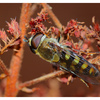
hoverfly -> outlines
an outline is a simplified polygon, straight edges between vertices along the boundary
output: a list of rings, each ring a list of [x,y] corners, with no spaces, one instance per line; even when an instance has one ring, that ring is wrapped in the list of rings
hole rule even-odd
[[[61,69],[67,71],[68,71],[82,79],[85,83],[86,82],[93,84],[99,84],[100,82],[100,74],[99,70],[86,60],[81,56],[80,56],[74,52],[70,50],[67,46],[62,45],[56,40],[58,39],[53,38],[49,38],[45,35],[40,32],[32,36],[28,39],[25,41],[27,41],[32,52],[39,56],[43,59],[51,63],[56,66],[60,66]]]

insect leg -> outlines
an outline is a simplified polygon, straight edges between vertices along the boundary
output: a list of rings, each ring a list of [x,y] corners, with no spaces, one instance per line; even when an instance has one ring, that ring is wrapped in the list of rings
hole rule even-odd
[[[89,87],[88,83],[84,81],[84,80],[80,78],[81,81],[89,88]]]

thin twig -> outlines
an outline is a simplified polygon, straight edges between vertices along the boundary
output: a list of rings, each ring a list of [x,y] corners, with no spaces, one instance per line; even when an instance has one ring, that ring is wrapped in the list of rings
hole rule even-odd
[[[23,50],[24,46],[25,43],[23,41],[24,36],[26,32],[26,28],[25,24],[29,22],[30,15],[29,17],[28,13],[29,14],[31,4],[24,3],[26,4],[22,4],[22,7],[20,21],[20,26],[22,35],[21,36],[21,44],[18,46],[20,47],[18,51],[16,52],[14,52],[14,53],[11,60],[10,67],[10,75],[11,76],[7,77],[7,81],[5,95],[7,97],[15,97],[17,95],[18,91],[17,87],[19,74],[20,70],[23,57],[24,48]]]
[[[53,72],[40,77],[26,82],[19,85],[19,89],[21,89],[25,87],[33,85],[48,79],[52,78],[65,74],[65,72],[63,71],[55,71],[57,72]]]
[[[32,93],[36,91],[37,90],[39,90],[39,88],[35,88],[37,87],[30,89],[26,87],[25,87],[21,89],[23,90],[21,91],[28,93]]]
[[[44,8],[45,9],[46,9],[48,13],[54,22],[56,26],[60,29],[62,29],[62,24],[60,22],[51,9],[51,8],[48,4],[44,3],[41,3],[41,4]]]
[[[8,44],[3,47],[0,51],[0,55],[3,54],[6,49],[17,39],[19,38],[17,37],[11,40],[10,41]]]
[[[7,68],[6,67],[6,66],[2,60],[0,58],[0,66],[1,70],[6,74],[7,77],[9,74],[9,72]]]
[[[38,6],[38,3],[35,3],[35,5],[34,3],[30,9],[30,16],[32,16],[35,12]]]

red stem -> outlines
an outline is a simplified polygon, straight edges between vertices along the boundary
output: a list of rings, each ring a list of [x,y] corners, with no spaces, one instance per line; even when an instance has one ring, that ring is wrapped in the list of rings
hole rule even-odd
[[[60,29],[62,29],[62,25],[56,16],[50,8],[50,6],[49,5],[45,3],[41,3],[41,5],[45,8],[52,19],[57,27]]]
[[[55,71],[57,72],[53,72],[40,77],[26,82],[19,85],[19,89],[21,89],[25,87],[33,85],[48,79],[52,78],[63,75],[64,74],[66,73],[63,71]]]
[[[18,91],[18,86],[17,88],[19,75],[20,70],[23,57],[24,48],[23,50],[24,46],[25,43],[23,41],[24,36],[26,32],[26,28],[25,24],[29,22],[29,17],[30,5],[32,4],[24,3],[26,4],[22,4],[22,7],[20,21],[20,26],[22,35],[21,36],[21,44],[19,45],[20,49],[19,48],[18,52],[14,52],[14,53],[11,60],[10,67],[10,76],[7,77],[7,82],[6,86],[5,95],[7,97],[15,97],[17,95]]]
[[[6,74],[7,77],[9,74],[9,72],[7,68],[6,67],[6,66],[0,58],[0,66],[1,70]]]

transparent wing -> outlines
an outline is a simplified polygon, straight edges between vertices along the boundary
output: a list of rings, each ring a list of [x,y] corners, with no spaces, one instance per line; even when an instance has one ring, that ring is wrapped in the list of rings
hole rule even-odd
[[[65,52],[64,53],[69,55],[73,58],[75,58],[76,54],[80,59],[79,62],[83,64],[87,64],[89,67],[89,68],[93,68],[95,70],[98,75],[97,76],[86,74],[88,72],[89,70],[87,67],[86,72],[85,74],[85,72],[83,73],[84,72],[79,72],[79,70],[75,70],[75,71],[72,70],[66,66],[67,67],[61,66],[60,65],[61,68],[74,74],[85,81],[92,84],[100,84],[100,72],[97,70],[99,69],[97,69],[91,64],[81,56],[77,55],[79,54],[73,53],[69,53],[71,52],[73,52],[67,49],[68,48],[64,48],[60,46],[58,46],[58,45],[53,43],[49,43],[54,49],[55,47],[57,51],[60,55],[62,57],[61,51]],[[81,65],[78,66],[81,67]],[[70,52],[66,52],[69,51],[70,51]],[[78,60],[77,57],[76,59]],[[65,62],[66,62],[66,61],[65,60]]]
[[[98,69],[95,68],[95,67],[82,57],[77,54],[78,57],[81,58],[79,61],[81,63],[87,64],[89,67],[93,68],[96,72],[97,73],[99,74],[97,76],[86,74],[90,69],[88,68],[86,69],[86,73],[84,72],[85,73],[81,72],[82,73],[78,72],[77,74],[77,71],[74,71],[70,69],[65,68],[61,67],[66,70],[66,69],[80,78],[89,83],[94,84],[100,84],[100,71],[99,73]],[[75,56],[71,54],[70,56],[76,59],[78,58],[75,58]],[[68,54],[69,53],[64,50],[64,52]],[[73,54],[75,54],[74,52]],[[81,66],[80,65],[80,67],[81,67]]]
[[[82,79],[87,82],[93,84],[100,84],[100,72],[99,75],[97,77],[89,76],[85,75],[81,73],[76,73],[73,71],[66,68],[62,66],[59,66],[66,71],[68,71]]]

